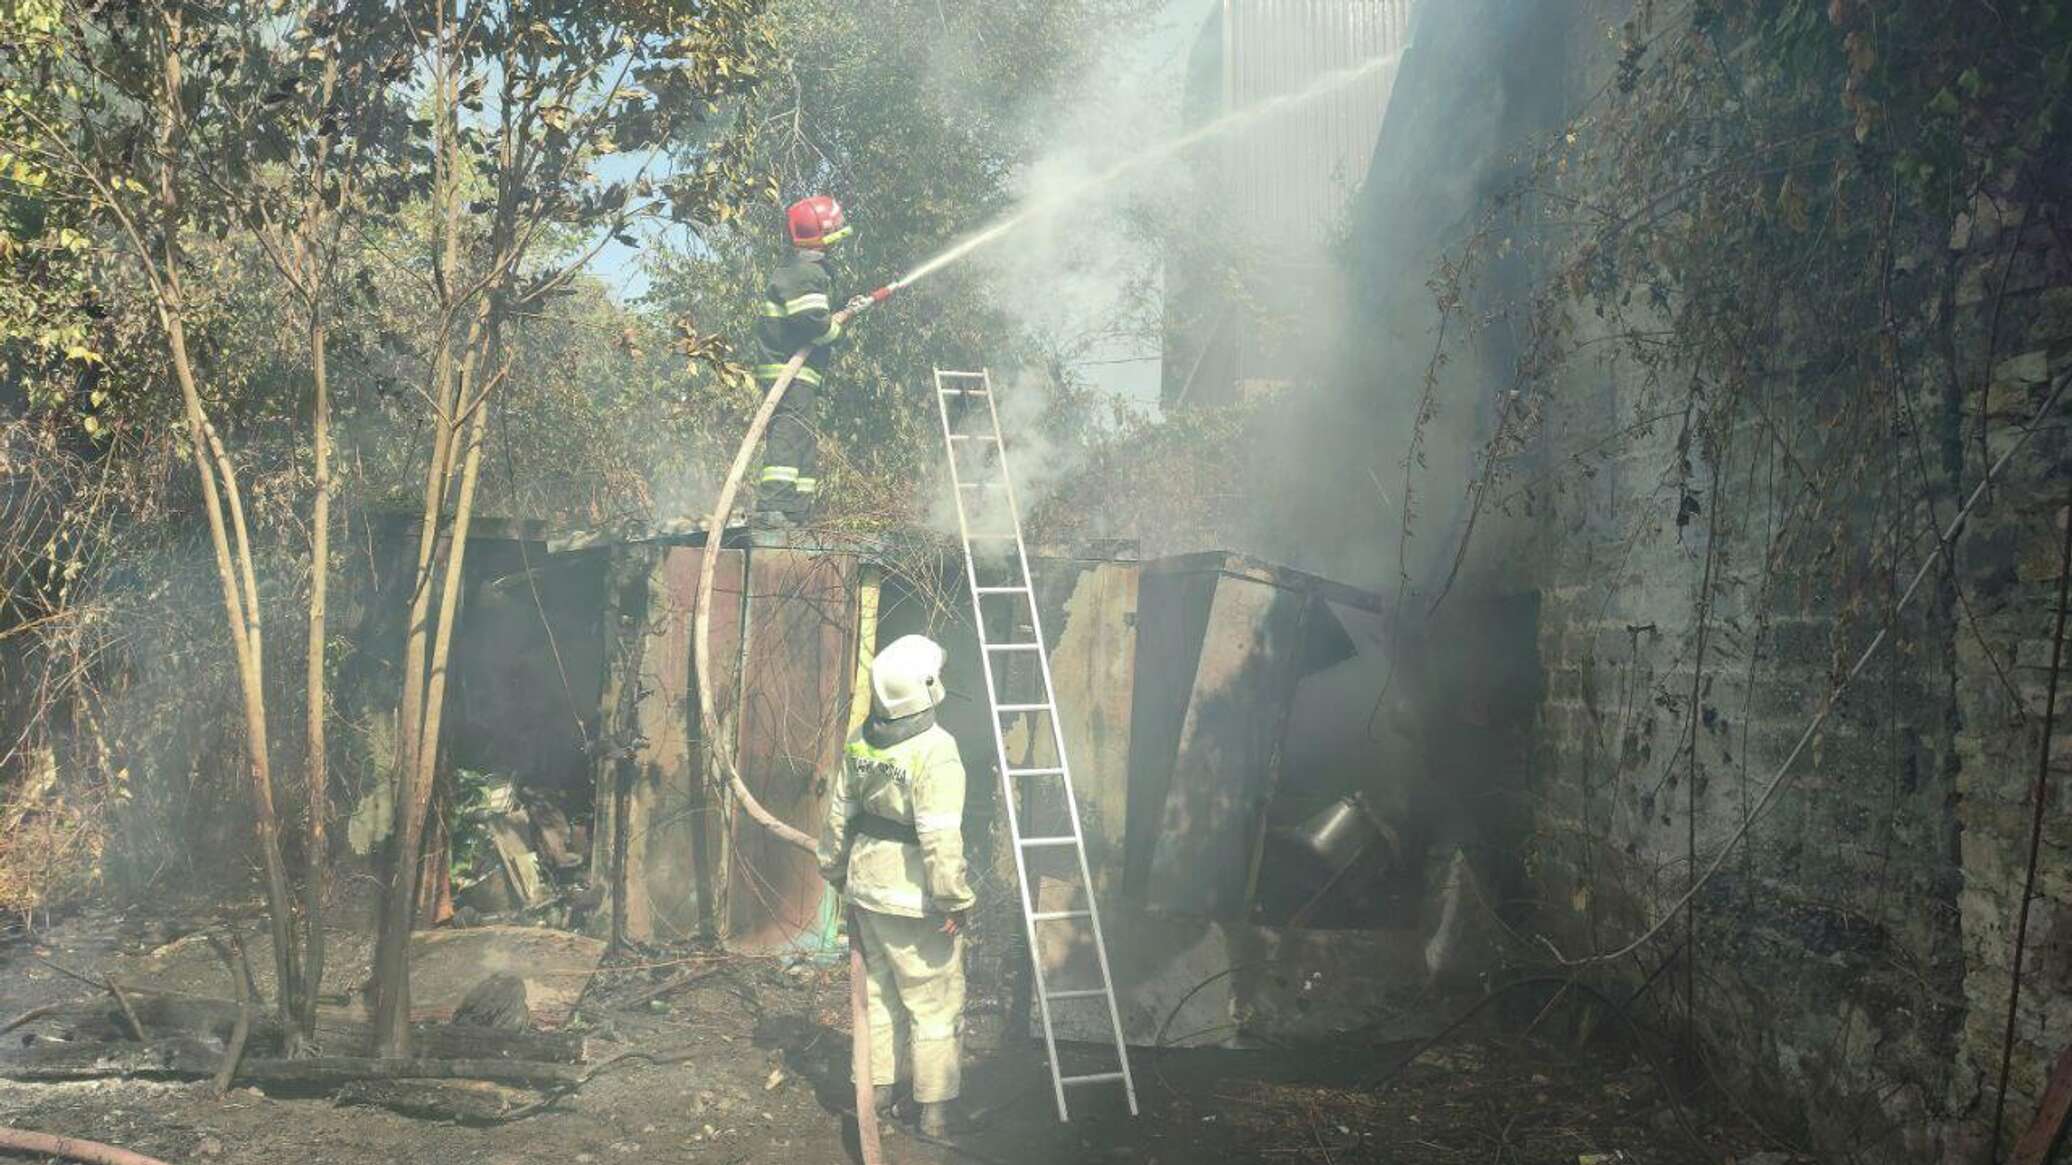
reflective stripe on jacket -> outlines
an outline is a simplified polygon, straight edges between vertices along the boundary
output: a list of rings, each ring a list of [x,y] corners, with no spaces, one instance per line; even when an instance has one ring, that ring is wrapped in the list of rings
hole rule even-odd
[[[809,348],[809,355],[799,378],[810,384],[820,385],[832,345],[842,338],[842,325],[833,319],[832,285],[823,253],[807,250],[795,250],[790,260],[772,272],[756,326],[756,338],[765,358],[756,369],[757,377],[766,384],[774,380],[783,367],[800,348]]]

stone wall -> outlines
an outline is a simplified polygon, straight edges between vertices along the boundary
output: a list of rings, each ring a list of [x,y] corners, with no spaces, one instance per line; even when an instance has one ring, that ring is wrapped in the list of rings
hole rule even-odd
[[[2049,669],[2068,476],[2063,399],[1995,478],[1946,561],[1931,568],[1884,642],[1786,773],[1775,799],[1682,919],[1640,952],[1641,967],[1678,959],[1650,992],[1654,1012],[1693,1035],[1726,1085],[1778,1102],[1818,1144],[1889,1145],[1890,1160],[1960,1159],[1992,1115]],[[1781,561],[1765,561],[1766,532],[1809,511],[1791,460],[1840,456],[1820,436],[1827,393],[1811,373],[1789,379],[1773,404],[1794,422],[1732,435],[1723,463],[1682,486],[1672,480],[1680,429],[1673,421],[1625,437],[1584,489],[1550,495],[1535,556],[1543,599],[1537,646],[1548,673],[1532,796],[1537,826],[1526,860],[1574,953],[1617,947],[1674,902],[1762,799],[1835,684],[1864,650],[1981,477],[2036,420],[2053,382],[2072,377],[2072,281],[2048,287],[2040,275],[2057,257],[1971,232],[1958,262],[1965,273],[2013,266],[2038,277],[1997,303],[2004,351],[1982,392],[1930,361],[1913,369],[1904,388],[1924,432],[1895,431],[1851,496],[1828,499],[1834,521],[1904,533],[1861,548],[1863,592],[1838,594],[1818,537]],[[2009,1104],[2009,1125],[2026,1124],[2052,1059],[2072,1040],[2072,831],[2061,818],[2069,794],[2057,787],[2047,808]],[[1553,415],[1546,438],[1556,448],[1583,447],[1624,431],[1653,396],[1616,362],[1579,378],[1567,400],[1594,402]],[[1993,302],[1959,293],[1958,366],[1983,369]]]
[[[1545,928],[1571,956],[1619,949],[1671,909],[1751,814],[1761,813],[1685,913],[1616,967],[1636,983],[1668,963],[1647,991],[1645,1014],[1692,1047],[1707,1094],[1750,1108],[1789,1143],[1883,1161],[1976,1161],[1993,1116],[2051,653],[2068,479],[2063,401],[2039,417],[2052,385],[2072,377],[2072,278],[2048,231],[2021,232],[2006,212],[1981,203],[1943,252],[1926,245],[1900,264],[1899,279],[1955,278],[1953,296],[1921,295],[1888,426],[1879,432],[1837,411],[1860,407],[1862,386],[1795,363],[1791,341],[1781,343],[1759,423],[1693,440],[1673,411],[1678,394],[1615,358],[1573,366],[1552,398],[1540,454],[1568,487],[1541,492],[1532,529],[1511,532],[1543,599],[1536,645],[1548,680],[1527,796],[1535,829],[1524,853]],[[2052,1062],[2072,1041],[2072,793],[2055,787],[2047,807],[2003,1140],[2028,1124]],[[1896,619],[1890,612],[1984,473],[2037,426],[1995,478],[1947,558],[1933,565]],[[1788,768],[1783,768],[1836,685],[1889,620],[1886,638]],[[1842,461],[1861,470],[1809,497],[1808,476]],[[2060,720],[2057,750],[2072,747],[2072,729]],[[1810,527],[1776,542],[1790,522]]]
[[[1635,366],[1586,325],[1545,399],[1529,448],[1510,459],[1500,504],[1481,517],[1447,604],[1535,594],[1538,629],[1512,652],[1543,669],[1530,756],[1509,779],[1519,834],[1490,829],[1534,906],[1511,923],[1547,936],[1571,959],[1620,950],[1670,915],[1649,941],[1586,972],[1615,991],[1645,989],[1635,1013],[1687,1046],[1704,1100],[1744,1108],[1780,1138],[1827,1159],[1976,1163],[1992,1127],[2042,732],[2067,511],[2069,390],[2045,411],[2053,387],[2072,379],[2072,263],[2065,228],[1980,200],[1947,239],[1904,239],[1892,265],[1899,357],[1888,383],[1822,366],[1807,335],[1829,321],[1780,319],[1754,404],[1731,431],[1691,432],[1684,423],[1688,386]],[[1320,441],[1370,440],[1393,456],[1438,323],[1425,282],[1520,157],[1614,80],[1624,4],[1545,6],[1464,0],[1423,9],[1394,102],[1360,212],[1368,229],[1352,260],[1375,341],[1349,345],[1348,401],[1384,435],[1347,424]],[[1523,260],[1491,271],[1437,380],[1440,417],[1424,431],[1437,443],[1475,428],[1463,451],[1434,447],[1403,579],[1428,603],[1464,526],[1451,491],[1474,471],[1520,354],[1514,307],[1546,272]],[[2028,1125],[2053,1062],[2072,1042],[2072,773],[2059,773],[2047,803],[2026,947],[2003,1142]],[[1989,469],[2033,428],[1895,619],[1899,598]],[[1806,733],[1836,684],[1882,629],[1886,637],[1814,734]],[[2062,713],[2051,752],[2072,769],[2072,712]],[[1719,853],[1728,855],[1683,914],[1671,910]]]

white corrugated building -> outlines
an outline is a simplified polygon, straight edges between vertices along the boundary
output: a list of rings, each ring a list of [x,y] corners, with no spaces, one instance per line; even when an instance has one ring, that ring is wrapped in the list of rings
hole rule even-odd
[[[1190,57],[1186,117],[1191,128],[1246,109],[1259,111],[1258,120],[1223,136],[1197,157],[1198,213],[1168,253],[1163,402],[1169,407],[1226,403],[1244,393],[1301,383],[1309,374],[1308,357],[1320,346],[1307,340],[1332,328],[1339,294],[1333,255],[1353,193],[1366,175],[1407,35],[1412,0],[1221,0],[1205,22]],[[1271,102],[1315,88],[1323,92],[1275,111]]]

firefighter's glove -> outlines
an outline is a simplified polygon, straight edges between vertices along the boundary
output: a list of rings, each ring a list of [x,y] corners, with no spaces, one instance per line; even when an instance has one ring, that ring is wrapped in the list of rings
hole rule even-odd
[[[866,293],[854,296],[845,304],[844,313],[852,317],[872,305],[874,301],[872,296]]]

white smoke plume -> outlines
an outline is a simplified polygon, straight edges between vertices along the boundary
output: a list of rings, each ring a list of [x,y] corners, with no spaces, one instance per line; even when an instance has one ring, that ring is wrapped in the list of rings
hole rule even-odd
[[[1010,378],[996,375],[992,383],[1005,450],[1006,480],[1011,481],[1014,507],[1008,505],[1008,491],[991,485],[1003,479],[997,454],[977,448],[959,451],[958,474],[963,484],[964,518],[973,532],[1008,532],[1014,528],[1017,509],[1024,520],[1083,468],[1084,449],[1052,439],[1043,418],[1053,386],[1036,370],[1024,369]],[[959,514],[949,473],[938,475],[926,512],[929,529],[947,538],[960,535]],[[991,423],[981,398],[971,398],[961,414],[952,412],[954,433],[990,435]],[[1012,551],[1012,543],[984,540],[974,544],[973,551],[996,558]]]

